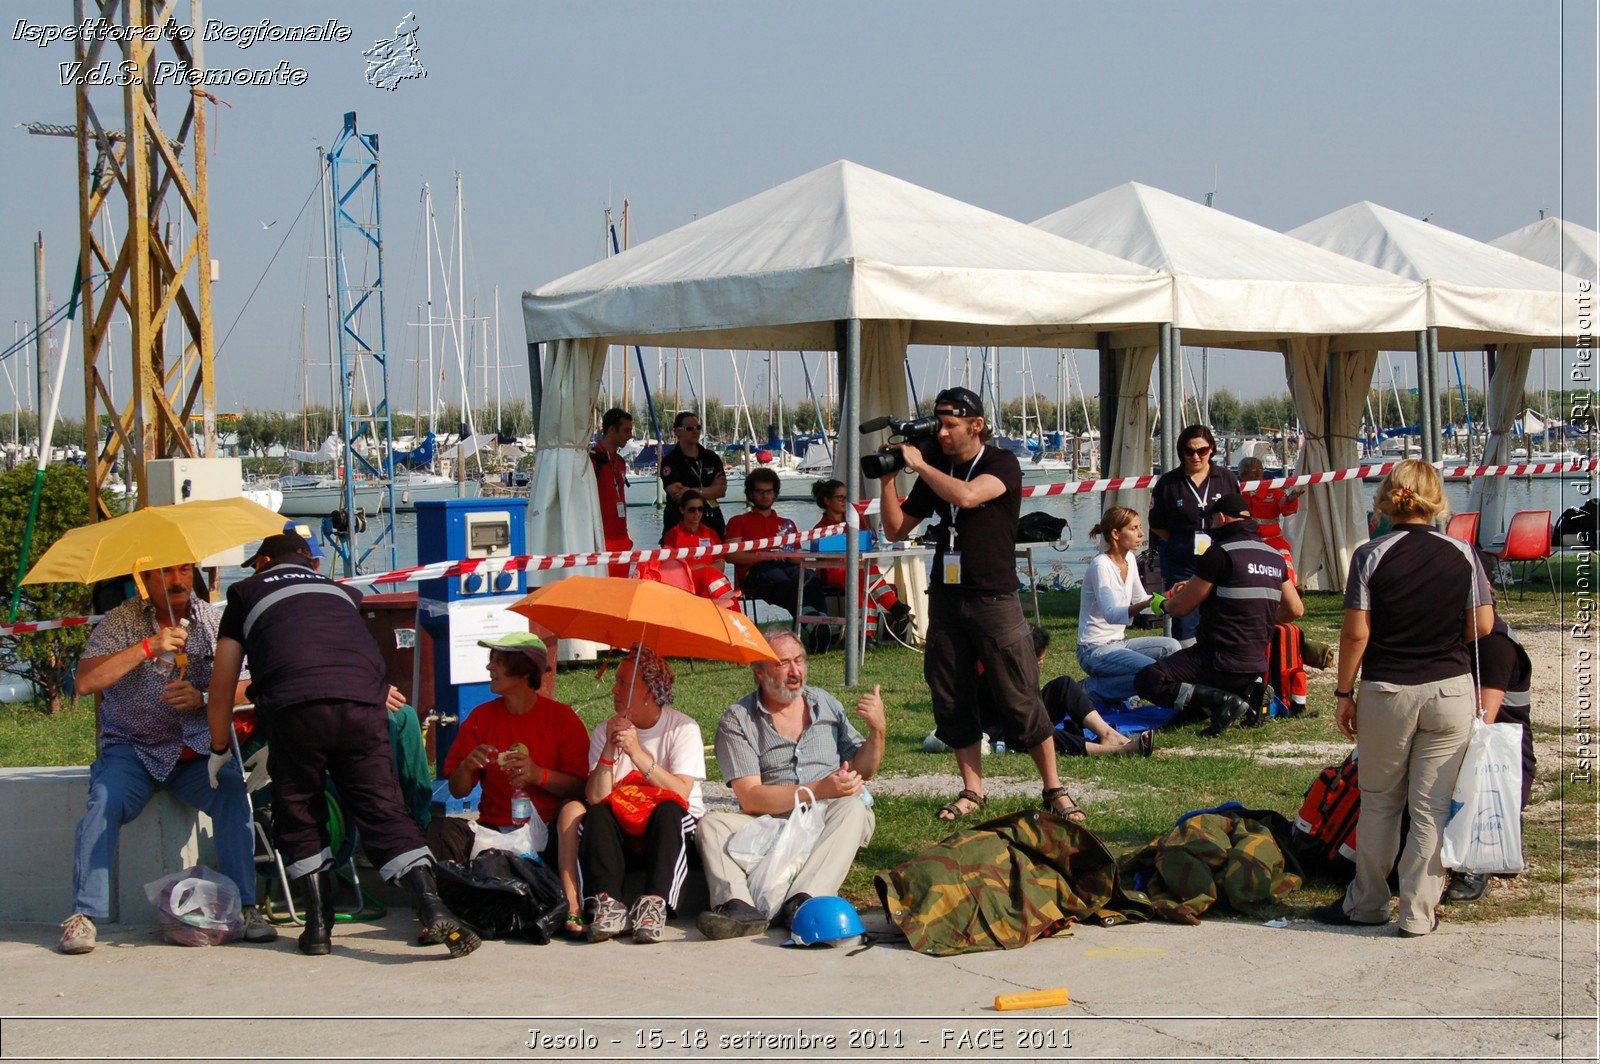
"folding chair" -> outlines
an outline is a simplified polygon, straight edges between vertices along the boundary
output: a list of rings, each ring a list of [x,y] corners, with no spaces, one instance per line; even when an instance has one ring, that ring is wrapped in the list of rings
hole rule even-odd
[[[1496,557],[1500,563],[1524,562],[1524,568],[1519,587],[1519,601],[1522,596],[1529,575],[1530,567],[1535,568],[1540,564],[1544,565],[1550,584],[1553,601],[1559,602],[1550,565],[1552,554],[1552,512],[1548,510],[1528,510],[1515,513],[1509,526],[1504,544]],[[1505,570],[1509,576],[1510,568],[1508,563]],[[1503,589],[1508,589],[1508,583],[1503,585]]]

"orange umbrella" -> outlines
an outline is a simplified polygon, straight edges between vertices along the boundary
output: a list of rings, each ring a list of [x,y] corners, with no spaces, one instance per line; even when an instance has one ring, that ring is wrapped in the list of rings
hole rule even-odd
[[[663,657],[685,657],[746,663],[779,660],[755,625],[744,614],[719,607],[711,601],[658,581],[571,576],[533,591],[509,607],[565,638],[588,640],[624,648],[639,642]]]

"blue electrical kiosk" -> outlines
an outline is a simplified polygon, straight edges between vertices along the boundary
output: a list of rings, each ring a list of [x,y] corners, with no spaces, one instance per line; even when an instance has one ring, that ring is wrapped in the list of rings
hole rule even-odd
[[[418,564],[480,558],[488,561],[472,574],[418,582],[418,621],[432,638],[434,711],[437,716],[435,802],[451,813],[476,807],[478,791],[461,800],[450,797],[442,768],[462,721],[477,706],[493,698],[488,682],[488,650],[477,645],[479,640],[529,628],[527,618],[506,608],[527,593],[524,573],[504,570],[504,559],[524,554],[527,500],[519,498],[474,498],[416,502]]]

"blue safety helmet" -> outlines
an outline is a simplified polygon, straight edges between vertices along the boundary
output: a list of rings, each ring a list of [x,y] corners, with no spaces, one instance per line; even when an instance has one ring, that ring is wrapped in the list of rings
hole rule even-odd
[[[791,937],[784,946],[808,946],[833,942],[837,940],[865,934],[865,929],[855,908],[840,896],[818,896],[805,901],[796,912],[791,924]]]

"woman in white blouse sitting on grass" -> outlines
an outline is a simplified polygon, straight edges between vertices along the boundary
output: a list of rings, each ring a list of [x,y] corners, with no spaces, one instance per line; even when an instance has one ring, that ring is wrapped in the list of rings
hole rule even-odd
[[[1083,581],[1076,655],[1080,665],[1089,678],[1084,685],[1094,703],[1103,707],[1125,702],[1134,696],[1134,675],[1146,666],[1180,649],[1178,641],[1162,635],[1125,640],[1125,631],[1135,615],[1148,609],[1159,615],[1160,596],[1149,595],[1141,583],[1136,557],[1145,539],[1139,515],[1128,507],[1112,506],[1089,534],[1103,536],[1106,551],[1092,559]]]

